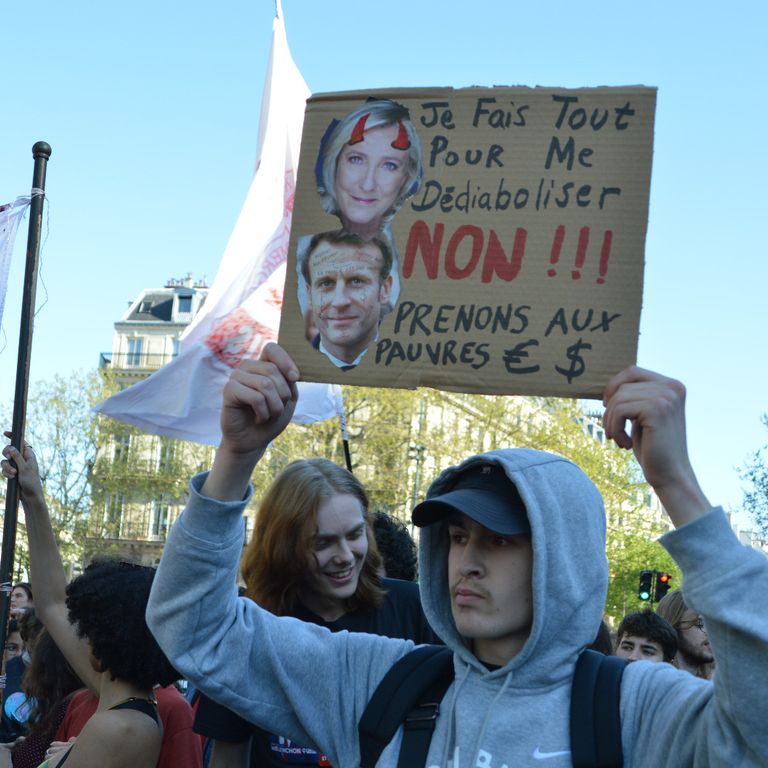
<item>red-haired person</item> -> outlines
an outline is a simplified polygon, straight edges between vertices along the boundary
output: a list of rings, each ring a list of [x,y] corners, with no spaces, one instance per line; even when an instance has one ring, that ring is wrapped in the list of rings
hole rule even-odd
[[[381,562],[372,529],[368,495],[355,475],[327,459],[315,458],[293,462],[279,473],[261,501],[254,530],[240,563],[247,596],[275,615],[293,617],[334,631],[347,630],[411,639],[418,643],[439,642],[423,616],[416,583],[379,577]],[[216,740],[211,767],[230,765],[266,766],[295,765],[327,765],[320,753],[291,742],[278,734],[270,734],[203,696],[199,703],[194,730]]]

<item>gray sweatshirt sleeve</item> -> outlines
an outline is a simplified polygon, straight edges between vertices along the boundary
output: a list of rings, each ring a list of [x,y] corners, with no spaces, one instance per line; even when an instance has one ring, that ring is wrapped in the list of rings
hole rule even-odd
[[[359,759],[356,724],[374,688],[394,662],[415,646],[412,642],[356,633],[335,632],[290,618],[274,616],[247,599],[237,597],[236,579],[243,542],[242,512],[247,502],[222,502],[203,497],[198,492],[206,476],[198,475],[190,483],[190,502],[171,530],[152,589],[147,612],[148,625],[177,670],[211,698],[259,726],[325,752],[333,765],[354,765]]]
[[[714,681],[703,681],[666,664],[636,663],[628,666],[622,688],[625,747],[634,757],[630,765],[679,766],[768,766],[768,688],[765,683],[768,679],[768,557],[739,543],[722,512],[718,507],[705,516],[664,535],[660,541],[683,570],[685,603],[703,616],[716,660]]]

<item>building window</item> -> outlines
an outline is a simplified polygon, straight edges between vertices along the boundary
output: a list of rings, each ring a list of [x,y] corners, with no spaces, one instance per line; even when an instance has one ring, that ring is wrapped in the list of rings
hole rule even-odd
[[[143,346],[143,337],[133,337],[128,339],[128,350],[126,362],[126,366],[141,366],[141,361]]]
[[[113,458],[114,462],[123,462],[127,461],[130,447],[130,435],[114,435],[114,451]]]
[[[172,339],[172,355],[175,359],[180,353],[180,339],[177,337]]]
[[[120,528],[125,502],[125,498],[123,494],[117,493],[112,493],[107,498],[105,512],[105,535],[114,538],[118,538],[120,533]]]
[[[161,472],[167,473],[171,472],[173,468],[174,450],[174,444],[169,438],[160,438],[160,449],[158,463],[158,470]]]
[[[178,298],[178,314],[189,314],[192,309],[192,295],[179,295]]]
[[[151,537],[156,538],[165,538],[168,528],[170,509],[170,504],[167,497],[164,493],[159,500],[154,501],[153,506],[153,512],[150,530]]]

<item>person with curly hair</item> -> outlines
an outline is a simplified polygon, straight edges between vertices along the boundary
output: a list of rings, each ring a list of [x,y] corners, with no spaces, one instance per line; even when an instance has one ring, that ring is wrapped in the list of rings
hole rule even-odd
[[[2,471],[6,478],[17,477],[26,518],[32,578],[36,588],[36,610],[52,638],[75,672],[98,698],[98,706],[73,743],[52,743],[40,768],[83,768],[96,765],[112,768],[131,768],[157,765],[164,739],[163,726],[158,713],[155,686],[167,686],[180,677],[157,644],[145,622],[145,612],[155,569],[109,559],[97,560],[68,585],[45,501],[36,459],[28,445],[22,453],[10,445],[3,449]],[[199,740],[189,730],[189,737],[199,750]]]
[[[378,549],[382,557],[383,576],[408,581],[416,581],[418,572],[417,547],[404,522],[382,508],[374,510],[372,523]]]
[[[643,660],[672,663],[677,651],[678,646],[676,633],[674,629],[664,618],[649,610],[627,614],[622,620],[618,627],[615,655],[631,662]]]

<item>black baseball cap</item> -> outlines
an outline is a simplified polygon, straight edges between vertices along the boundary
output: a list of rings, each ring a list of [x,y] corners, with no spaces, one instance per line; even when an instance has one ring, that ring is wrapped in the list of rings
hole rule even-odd
[[[459,474],[452,486],[444,493],[429,498],[415,507],[412,516],[413,523],[419,527],[429,526],[457,513],[465,515],[489,530],[504,535],[530,534],[530,526],[524,504],[516,488],[507,476],[502,467],[494,464],[480,463],[471,466]]]

